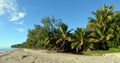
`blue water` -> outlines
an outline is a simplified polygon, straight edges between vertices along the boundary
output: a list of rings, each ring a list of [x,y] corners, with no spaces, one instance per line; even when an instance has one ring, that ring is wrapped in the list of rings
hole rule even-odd
[[[2,48],[4,47],[0,47],[0,52],[10,51],[11,50],[15,50],[15,48],[6,47]]]

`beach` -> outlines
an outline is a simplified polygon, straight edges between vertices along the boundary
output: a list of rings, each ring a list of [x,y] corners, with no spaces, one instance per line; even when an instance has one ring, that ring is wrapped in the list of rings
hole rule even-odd
[[[25,49],[15,49],[17,50],[8,51],[0,53],[0,63],[120,63],[120,53],[111,53],[100,56],[92,56],[80,55],[72,54],[62,53],[58,53],[53,51],[41,50]]]

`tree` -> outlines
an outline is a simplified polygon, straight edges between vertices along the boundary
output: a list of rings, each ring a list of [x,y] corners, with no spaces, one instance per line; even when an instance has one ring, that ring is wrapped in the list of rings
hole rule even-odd
[[[86,34],[86,30],[82,28],[77,28],[77,30],[75,30],[74,36],[74,40],[72,44],[71,45],[72,49],[74,49],[75,48],[77,53],[83,51],[84,53],[87,49],[88,43],[86,38],[87,38]]]
[[[70,47],[72,39],[71,36],[72,38],[72,32],[71,34],[72,29],[70,30],[68,30],[68,26],[64,23],[60,23],[59,28],[58,26],[59,33],[58,40],[56,42],[59,46],[60,44],[60,49],[62,49],[67,52],[67,51],[71,51],[71,47]]]
[[[26,43],[27,44],[26,47],[31,48],[38,48],[42,47],[43,42],[46,36],[45,34],[46,34],[41,26],[37,25],[34,26],[36,27],[32,30],[29,30],[28,37]]]
[[[111,39],[113,38],[113,31],[109,31],[112,30],[113,30],[110,26],[109,24],[111,23],[111,19],[114,19],[112,17],[114,12],[113,11],[115,7],[114,5],[109,7],[106,3],[104,6],[104,8],[100,8],[95,12],[92,13],[95,15],[95,19],[93,18],[89,18],[90,20],[90,22],[87,27],[88,31],[89,31],[92,33],[88,36],[90,37],[89,42],[95,43],[93,44],[97,46],[94,48],[99,49],[107,49],[107,42]],[[97,42],[98,45],[96,45]]]
[[[96,26],[96,29],[95,29],[96,31],[93,32],[89,35],[89,42],[93,43],[95,47],[96,48],[101,50],[106,50],[109,49],[107,48],[107,41],[109,41],[112,38],[114,37],[113,34],[109,33],[108,29],[109,30],[109,28],[107,28],[107,26],[106,27],[100,28],[100,27]],[[97,44],[94,44],[94,43],[97,43]],[[97,44],[98,44],[98,45]]]
[[[90,18],[92,17],[87,18],[89,19],[89,22],[87,26],[87,30],[89,30],[89,31],[94,29],[95,30],[96,25],[102,28],[103,27],[107,25],[108,25],[108,22],[109,24],[111,20],[114,12],[113,11],[115,7],[115,5],[110,6],[110,7],[106,4],[105,3],[104,8],[100,8],[97,10],[95,11],[97,12],[92,12],[93,15],[95,15],[95,18]]]
[[[112,18],[110,22],[107,24],[109,24],[109,28],[110,27],[114,30],[109,30],[112,31],[113,31],[114,36],[114,40],[113,38],[112,40],[108,42],[108,47],[111,48],[116,48],[120,46],[120,12],[119,11],[115,11],[117,12],[114,12],[112,16],[111,15]]]
[[[68,26],[64,23],[61,22],[57,25],[59,25],[57,29],[54,29],[55,32],[51,33],[49,37],[47,39],[46,45],[47,45],[52,48],[54,49],[66,51],[66,52],[71,50],[70,46],[71,36],[72,35],[71,32],[73,30],[69,30],[68,32]]]

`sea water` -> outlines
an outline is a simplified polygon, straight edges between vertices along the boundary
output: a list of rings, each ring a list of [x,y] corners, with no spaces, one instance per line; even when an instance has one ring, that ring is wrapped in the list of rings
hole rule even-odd
[[[5,51],[15,50],[15,48],[5,47],[0,47],[0,52],[7,52]]]

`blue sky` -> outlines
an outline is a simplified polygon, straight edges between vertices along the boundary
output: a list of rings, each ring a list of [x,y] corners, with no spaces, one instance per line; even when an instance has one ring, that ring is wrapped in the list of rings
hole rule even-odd
[[[114,10],[120,10],[120,6],[119,4],[120,0],[0,0],[0,47],[10,47],[10,45],[24,42],[27,38],[28,29],[33,29],[35,23],[36,24],[40,24],[40,21],[43,17],[48,16],[55,16],[55,18],[60,19],[62,19],[69,27],[70,28],[76,29],[76,27],[86,27],[86,26],[88,22],[88,17],[95,17],[90,13],[96,10],[101,7],[103,7],[104,4],[112,5],[116,5],[118,7]]]

